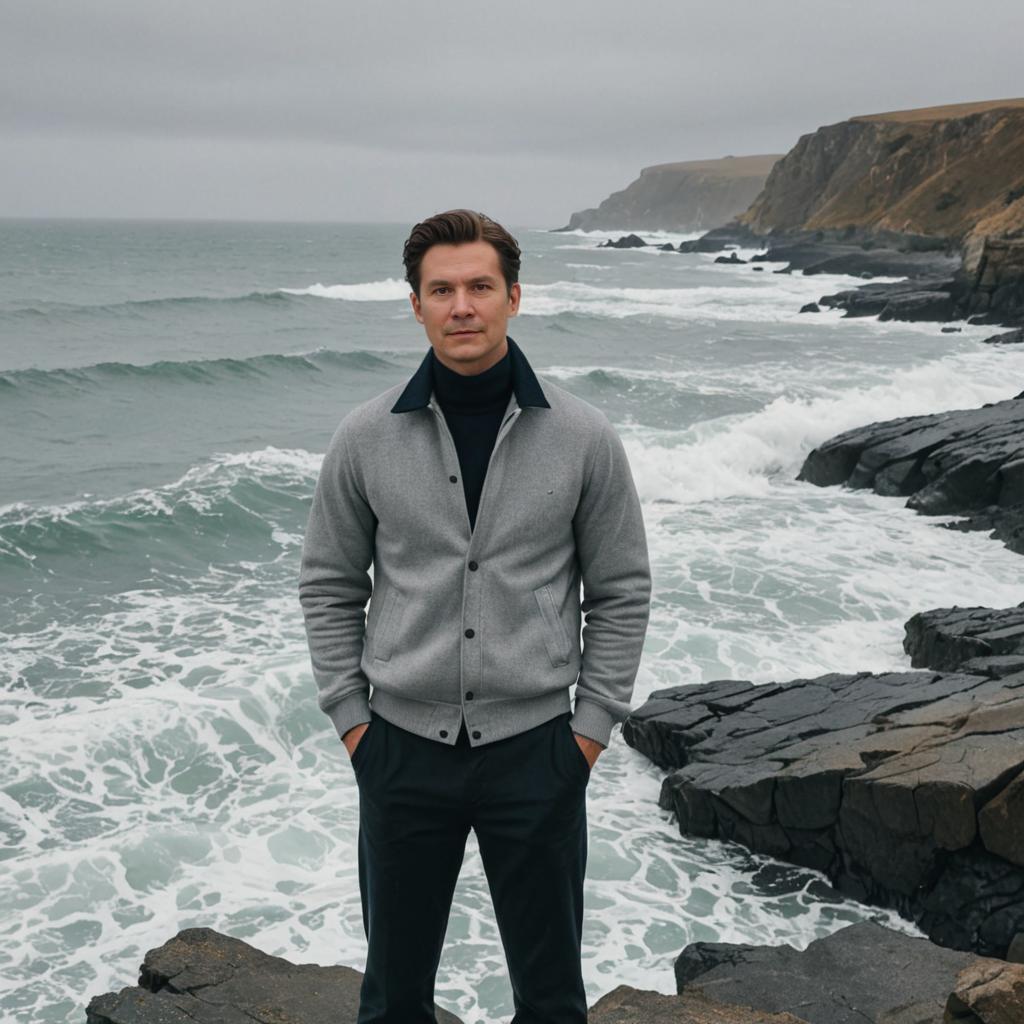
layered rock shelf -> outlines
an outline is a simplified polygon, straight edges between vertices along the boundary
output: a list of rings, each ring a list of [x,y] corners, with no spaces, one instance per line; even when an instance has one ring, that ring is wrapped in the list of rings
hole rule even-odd
[[[760,685],[728,679],[658,691],[624,722],[624,740],[667,770],[658,804],[675,812],[681,832],[739,842],[753,850],[824,872],[840,891],[865,902],[893,907],[942,945],[1004,958],[1013,942],[1024,947],[1024,757],[1024,671],[999,675],[997,666],[988,674],[925,671],[839,674]]]
[[[988,530],[1016,553],[1024,553],[1024,391],[1014,398],[976,408],[899,418],[875,423],[840,433],[813,450],[806,458],[797,478],[820,486],[843,484],[853,488],[871,488],[878,494],[909,497],[905,506],[928,515],[963,515],[964,520],[946,525],[959,530]]]

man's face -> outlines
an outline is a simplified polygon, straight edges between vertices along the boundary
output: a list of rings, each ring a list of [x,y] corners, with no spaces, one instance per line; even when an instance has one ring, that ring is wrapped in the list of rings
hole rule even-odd
[[[419,296],[412,292],[410,298],[416,319],[423,325],[436,357],[452,370],[464,374],[481,373],[503,358],[507,350],[506,332],[508,319],[518,313],[521,286],[517,283],[507,290],[497,251],[490,243],[482,240],[463,244],[437,244],[430,247],[421,259]]]

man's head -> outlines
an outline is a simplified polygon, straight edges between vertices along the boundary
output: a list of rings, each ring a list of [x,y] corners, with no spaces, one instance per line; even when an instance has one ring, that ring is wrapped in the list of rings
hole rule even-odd
[[[416,319],[423,325],[437,358],[450,368],[464,374],[479,374],[505,356],[507,320],[518,312],[520,298],[519,273],[521,252],[515,239],[500,225],[481,213],[460,209],[438,214],[416,225],[404,245],[403,260],[411,289],[410,299]]]

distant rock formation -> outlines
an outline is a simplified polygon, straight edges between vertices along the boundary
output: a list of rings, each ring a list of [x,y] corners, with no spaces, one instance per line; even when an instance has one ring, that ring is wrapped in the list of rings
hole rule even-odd
[[[706,230],[729,221],[745,210],[760,192],[773,165],[781,157],[778,153],[655,165],[643,169],[639,177],[626,188],[611,195],[597,207],[573,213],[568,224],[556,230],[605,230],[626,229],[692,231]]]
[[[952,312],[933,307],[926,319],[943,319],[953,315],[983,317],[989,322],[1012,323],[1024,319],[1024,99],[1017,98],[858,116],[805,135],[773,167],[758,198],[731,226],[777,245],[788,239],[826,243],[885,245],[905,251],[945,250],[963,260],[950,290]]]

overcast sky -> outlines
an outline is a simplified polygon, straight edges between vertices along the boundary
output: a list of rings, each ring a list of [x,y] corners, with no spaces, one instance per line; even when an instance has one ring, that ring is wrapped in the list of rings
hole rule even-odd
[[[1024,4],[1019,0],[774,0],[632,0],[516,0],[503,4],[449,0],[289,0],[0,0],[0,216],[83,216],[391,221],[409,223],[451,206],[475,207],[511,224],[551,228],[628,184],[644,166],[660,162],[786,151],[805,133],[858,113],[1024,95]]]

